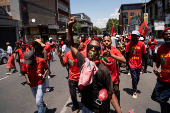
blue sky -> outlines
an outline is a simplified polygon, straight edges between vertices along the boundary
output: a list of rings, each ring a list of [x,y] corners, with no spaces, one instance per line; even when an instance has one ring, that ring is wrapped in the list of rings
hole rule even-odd
[[[109,18],[117,18],[118,20],[118,15],[119,15],[118,11],[121,5],[122,4],[137,3],[141,3],[145,2],[145,0],[70,0],[71,12],[71,14],[78,13],[84,13],[91,18],[91,20],[93,23],[93,25],[98,27],[103,28],[106,26],[106,22],[107,22]],[[146,0],[146,1],[150,1],[151,0]]]

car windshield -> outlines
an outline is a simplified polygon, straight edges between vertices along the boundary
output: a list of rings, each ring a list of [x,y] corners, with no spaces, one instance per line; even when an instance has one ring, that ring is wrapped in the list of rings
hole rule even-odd
[[[158,44],[156,45],[158,46],[164,43],[164,41],[157,41]]]

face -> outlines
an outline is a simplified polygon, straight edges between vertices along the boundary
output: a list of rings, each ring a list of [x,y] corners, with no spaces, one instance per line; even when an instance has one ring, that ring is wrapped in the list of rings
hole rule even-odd
[[[86,41],[85,40],[85,38],[83,34],[81,37],[82,42]]]
[[[105,48],[111,47],[112,41],[111,43],[111,38],[109,36],[105,36],[103,39],[103,44]]]
[[[16,47],[19,47],[19,44],[16,44]]]
[[[22,42],[21,47],[24,51],[25,49],[25,44],[23,43]]]
[[[131,40],[135,42],[138,41],[138,36],[134,34],[131,35]]]
[[[96,50],[94,46],[96,46],[96,48],[100,48],[100,43],[98,41],[94,40],[92,40],[89,44],[94,47],[90,48],[87,47],[87,56],[89,59],[89,60],[93,61],[95,57],[96,60],[99,55],[100,51],[101,50]]]
[[[154,40],[154,36],[152,36],[151,39]]]
[[[164,40],[166,43],[170,43],[170,30],[166,30],[168,31],[165,31],[164,36]]]
[[[52,42],[52,39],[49,41]]]

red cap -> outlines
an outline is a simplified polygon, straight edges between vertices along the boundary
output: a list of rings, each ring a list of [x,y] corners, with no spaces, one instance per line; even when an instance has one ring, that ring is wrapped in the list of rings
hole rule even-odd
[[[168,27],[163,30],[161,36],[162,34],[162,38],[163,36],[164,32],[168,30],[169,28],[170,30],[170,27]]]
[[[96,37],[94,37],[94,39],[99,39]]]

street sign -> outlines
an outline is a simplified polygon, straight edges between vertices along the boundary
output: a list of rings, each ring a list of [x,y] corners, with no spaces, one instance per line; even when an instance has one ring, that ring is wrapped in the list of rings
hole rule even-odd
[[[144,19],[146,23],[147,25],[148,23],[148,13],[144,13]]]

